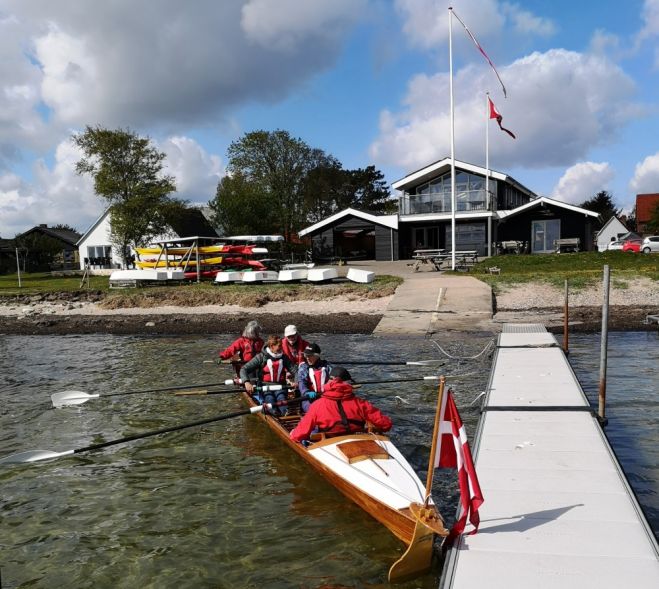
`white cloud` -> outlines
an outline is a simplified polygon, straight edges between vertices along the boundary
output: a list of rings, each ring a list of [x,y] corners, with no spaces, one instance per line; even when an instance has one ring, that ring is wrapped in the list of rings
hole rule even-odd
[[[659,35],[659,0],[645,0],[642,12],[643,26],[637,36],[637,43],[653,37]]]
[[[492,98],[503,117],[503,124],[517,135],[516,141],[498,130],[495,123],[490,122],[490,160],[493,168],[565,166],[585,157],[590,149],[611,140],[623,125],[640,114],[640,110],[632,101],[636,88],[634,82],[615,64],[603,57],[557,49],[542,53],[533,53],[499,70],[509,92],[509,99],[503,99],[498,89],[498,82],[487,65],[471,65],[458,71],[454,75],[456,158],[482,165],[485,159],[485,91],[492,90]],[[380,136],[371,144],[370,155],[376,163],[413,169],[450,154],[448,76],[442,73],[433,76],[417,75],[410,81],[402,110],[397,113],[386,111],[380,115]]]
[[[13,85],[27,78],[37,100],[41,99],[50,110],[53,121],[71,126],[96,125],[144,128],[160,124],[169,132],[177,132],[189,123],[208,122],[209,117],[226,117],[234,106],[250,101],[271,102],[285,97],[313,76],[331,66],[341,53],[343,40],[364,10],[366,0],[355,2],[347,0],[285,0],[285,10],[276,0],[247,0],[227,2],[196,0],[193,8],[179,0],[141,0],[137,11],[133,0],[118,0],[94,4],[93,10],[81,10],[79,0],[4,0],[5,11],[11,16],[0,22],[0,29],[8,29],[14,35],[10,40],[0,34],[0,57],[9,58],[0,70],[9,70]],[[1,77],[0,88],[6,83],[6,77]],[[26,113],[35,106],[27,103]]]
[[[629,185],[632,194],[659,193],[659,151],[653,155],[647,157],[640,163],[636,165],[634,175]]]
[[[82,154],[68,138],[57,146],[52,168],[40,159],[35,165],[33,172],[34,180],[29,184],[14,174],[0,175],[0,236],[7,238],[24,231],[35,225],[45,223],[51,226],[60,223],[65,223],[83,232],[90,226],[106,207],[106,202],[94,193],[93,180],[88,176],[79,176],[74,169]],[[207,204],[214,194],[217,183],[223,172],[220,157],[207,153],[195,140],[182,136],[173,136],[155,146],[167,155],[165,171],[175,177],[178,189],[174,196],[188,200],[195,204]]]
[[[447,44],[449,31],[448,26],[448,7],[454,3],[447,0],[396,0],[396,8],[403,19],[403,30],[411,45],[426,49]],[[456,8],[456,13],[465,23],[477,38],[482,39],[498,33],[502,30],[505,22],[497,0],[463,0]],[[462,27],[455,20],[454,26]],[[463,39],[464,35],[460,35],[459,39]]]
[[[241,26],[250,41],[265,48],[286,52],[296,51],[302,43],[319,43],[319,35],[326,38],[334,38],[354,22],[366,7],[366,0],[316,0],[312,2],[296,0],[249,0],[242,8]]]
[[[614,172],[608,163],[582,162],[568,168],[552,191],[552,197],[558,200],[568,203],[578,205],[591,198],[600,191],[607,189],[614,176]]]
[[[539,17],[527,11],[522,9],[519,5],[505,2],[502,5],[503,12],[512,23],[515,31],[522,34],[527,34],[537,35],[541,37],[550,37],[556,33],[556,26],[550,19]]]
[[[0,175],[0,236],[11,237],[38,224],[53,225],[63,223],[82,231],[103,211],[103,203],[94,193],[92,179],[85,177],[81,177],[76,174],[74,167],[81,154],[70,141],[66,140],[56,147],[53,167],[49,168],[43,160],[36,161],[33,172],[34,182],[29,183],[13,174]]]
[[[513,34],[549,37],[556,32],[556,25],[549,19],[535,15],[516,4],[494,0],[463,0],[458,3],[447,0],[396,0],[396,8],[403,20],[403,30],[411,45],[425,49],[446,46],[448,42],[449,29],[448,18],[448,7],[453,6],[457,15],[482,44],[483,40],[502,36],[505,28],[507,37]],[[454,44],[471,43],[463,33],[453,31]],[[462,25],[454,20],[452,28],[462,30]]]
[[[190,201],[191,203],[207,205],[208,201],[214,197],[217,185],[224,172],[220,157],[216,155],[209,154],[193,139],[183,136],[172,136],[157,147],[167,155],[165,172],[175,177],[177,188],[176,197]]]

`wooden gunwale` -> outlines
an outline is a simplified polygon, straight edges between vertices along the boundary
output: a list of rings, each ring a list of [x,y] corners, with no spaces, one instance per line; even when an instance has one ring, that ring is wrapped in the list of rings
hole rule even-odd
[[[399,539],[409,545],[413,538],[416,521],[409,508],[395,509],[381,502],[377,498],[370,496],[351,484],[313,457],[303,445],[295,442],[290,438],[288,430],[273,416],[263,413],[258,413],[259,417],[269,426],[271,430],[340,492],[359,506],[367,513],[386,527]],[[312,444],[311,448],[335,443],[342,440],[366,439],[389,440],[389,438],[382,435],[360,434],[349,436],[340,436]],[[242,393],[250,406],[256,406],[257,404],[248,393]]]

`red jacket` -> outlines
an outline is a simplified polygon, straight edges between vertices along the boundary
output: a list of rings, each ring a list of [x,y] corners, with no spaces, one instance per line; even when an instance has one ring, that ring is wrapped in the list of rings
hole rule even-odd
[[[299,335],[298,336],[295,344],[291,345],[286,337],[282,338],[282,349],[284,354],[294,363],[299,364],[304,361],[303,350],[310,344]]]
[[[338,407],[340,402],[348,422],[348,432],[364,431],[367,420],[381,431],[388,431],[392,426],[392,421],[366,400],[354,396],[352,385],[344,381],[331,380],[326,386],[322,396],[312,404],[308,412],[289,436],[297,442],[307,439],[315,427],[321,432],[338,434],[347,433]]]
[[[241,362],[245,363],[249,361],[258,353],[262,350],[264,343],[262,339],[260,338],[254,340],[241,336],[228,347],[219,353],[220,359],[229,359],[237,353],[240,353]]]

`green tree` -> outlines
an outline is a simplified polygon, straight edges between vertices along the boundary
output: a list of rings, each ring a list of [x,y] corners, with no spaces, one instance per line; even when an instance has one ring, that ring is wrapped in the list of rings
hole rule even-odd
[[[348,170],[347,173],[349,180],[348,184],[352,192],[349,206],[357,209],[375,214],[389,214],[397,212],[397,202],[391,199],[391,195],[383,174],[372,165],[362,169]]]
[[[154,148],[149,139],[140,137],[128,129],[109,130],[99,126],[93,127],[87,126],[84,133],[73,135],[73,142],[83,151],[83,158],[76,163],[77,174],[88,174],[92,176],[96,193],[107,201],[111,208],[113,241],[125,259],[129,246],[138,246],[147,243],[154,237],[167,230],[167,212],[185,204],[169,196],[176,190],[173,177],[162,174],[165,155]]]
[[[15,247],[18,247],[23,252],[26,257],[26,271],[43,271],[48,270],[50,266],[63,251],[62,243],[57,239],[39,232],[34,231],[24,235],[15,237]]]
[[[278,233],[281,229],[277,220],[276,213],[268,199],[268,193],[256,182],[250,182],[242,173],[238,172],[230,176],[223,177],[218,184],[215,197],[208,203],[213,212],[215,226],[220,228],[222,235],[253,233],[262,234],[271,234]]]
[[[585,201],[579,206],[600,214],[601,226],[603,226],[611,217],[620,215],[622,211],[622,207],[617,209],[613,201],[613,196],[607,191],[600,191],[590,199]]]
[[[304,186],[306,177],[311,170],[321,166],[331,166],[337,164],[336,160],[319,149],[312,148],[299,138],[293,138],[287,131],[277,130],[272,132],[264,131],[256,131],[248,133],[228,147],[228,175],[242,175],[246,183],[252,184],[267,202],[287,240],[306,223],[304,199]]]
[[[650,219],[647,223],[645,228],[647,233],[659,234],[659,203],[657,203],[653,209],[651,213]]]

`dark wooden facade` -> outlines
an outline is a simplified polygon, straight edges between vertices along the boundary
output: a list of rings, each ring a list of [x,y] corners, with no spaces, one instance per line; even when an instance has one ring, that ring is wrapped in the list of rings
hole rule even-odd
[[[312,235],[312,246],[314,259],[365,259],[385,261],[398,258],[398,232],[386,226],[371,222],[352,215],[347,215],[336,222],[323,228]]]
[[[560,206],[556,206],[545,202],[541,205],[533,207],[514,215],[504,218],[498,222],[497,235],[497,241],[505,241],[512,240],[530,243],[529,251],[533,253],[533,222],[558,221],[560,224],[560,233],[559,238],[563,239],[570,238],[580,238],[580,249],[586,251],[592,251],[594,247],[593,238],[594,226],[593,222],[595,218]]]

